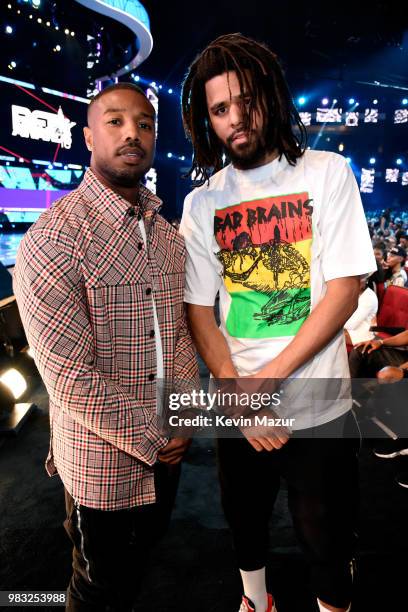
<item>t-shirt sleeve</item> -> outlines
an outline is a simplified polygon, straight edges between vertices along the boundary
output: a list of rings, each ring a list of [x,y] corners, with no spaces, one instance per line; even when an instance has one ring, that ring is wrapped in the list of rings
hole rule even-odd
[[[187,250],[185,288],[184,301],[191,304],[207,306],[213,306],[222,281],[218,268],[220,264],[211,250],[212,231],[211,222],[206,216],[207,211],[199,209],[206,206],[205,202],[199,200],[198,194],[194,191],[185,198],[182,219],[180,225],[180,232],[184,238]]]
[[[339,155],[334,155],[329,162],[328,173],[326,179],[327,185],[324,191],[321,213],[322,260],[322,268],[325,281],[348,276],[356,276],[371,272],[377,269],[367,224],[356,180],[347,161]]]

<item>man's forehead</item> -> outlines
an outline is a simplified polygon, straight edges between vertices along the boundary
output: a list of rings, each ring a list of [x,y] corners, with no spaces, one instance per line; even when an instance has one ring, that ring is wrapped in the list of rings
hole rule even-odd
[[[207,98],[228,95],[228,96],[234,95],[247,94],[251,89],[251,79],[249,74],[245,74],[245,76],[242,80],[242,89],[240,85],[238,76],[235,71],[228,71],[214,77],[205,82],[205,87]]]
[[[92,105],[90,109],[91,117],[94,112],[98,115],[103,115],[110,111],[113,112],[126,112],[130,111],[135,112],[141,112],[146,115],[155,116],[155,111],[150,101],[141,93],[128,89],[117,89],[119,90],[109,92],[97,99]]]

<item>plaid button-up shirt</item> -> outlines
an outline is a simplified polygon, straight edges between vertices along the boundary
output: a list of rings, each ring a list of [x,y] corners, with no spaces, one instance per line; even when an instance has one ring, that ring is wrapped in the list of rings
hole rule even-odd
[[[153,468],[158,452],[168,441],[160,435],[156,420],[156,397],[157,393],[153,298],[155,303],[162,341],[165,382],[178,380],[184,388],[187,380],[197,385],[197,367],[195,353],[187,327],[183,305],[185,248],[182,236],[157,213],[161,201],[141,185],[138,204],[130,215],[130,203],[106,187],[88,170],[79,188],[55,203],[28,231],[19,247],[14,276],[14,290],[27,337],[50,398],[51,441],[46,466],[50,476],[58,472],[68,492],[82,505],[112,511],[155,501]],[[141,212],[147,232],[147,249],[139,229],[138,216]]]

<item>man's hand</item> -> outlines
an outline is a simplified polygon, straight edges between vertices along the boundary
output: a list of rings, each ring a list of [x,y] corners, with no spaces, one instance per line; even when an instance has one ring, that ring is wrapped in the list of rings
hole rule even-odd
[[[262,450],[271,451],[275,449],[280,449],[289,440],[289,436],[286,430],[281,427],[273,427],[268,428],[268,432],[274,431],[272,435],[270,432],[267,436],[259,436],[255,437],[251,434],[253,430],[259,431],[259,427],[246,427],[240,429],[249,443],[256,451],[261,452]]]
[[[240,428],[244,436],[255,450],[259,452],[263,450],[270,451],[282,448],[288,441],[291,433],[287,428],[279,426],[273,427],[264,427],[258,426]],[[261,370],[249,376],[243,376],[237,379],[237,383],[243,391],[250,393],[266,393],[271,396],[279,386],[282,381],[281,379],[273,378],[269,377]],[[263,409],[256,413],[259,417],[266,416],[269,418],[278,418],[278,416],[271,408]],[[269,368],[271,368],[273,361],[269,363]]]
[[[369,341],[357,343],[354,347],[355,348],[363,347],[361,351],[363,355],[367,349],[367,354],[369,354],[375,350],[377,350],[382,347],[383,342],[379,340],[371,340]]]
[[[166,463],[172,465],[179,463],[182,459],[185,453],[188,449],[191,443],[191,439],[187,438],[175,438],[170,439],[167,445],[160,450],[157,457],[160,462]]]

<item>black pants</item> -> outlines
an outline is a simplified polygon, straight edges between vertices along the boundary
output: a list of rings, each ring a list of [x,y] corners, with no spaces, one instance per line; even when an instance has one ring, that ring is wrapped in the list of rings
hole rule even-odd
[[[67,609],[71,612],[130,612],[147,564],[151,548],[166,531],[174,502],[180,473],[180,465],[173,466],[157,463],[155,469],[156,503],[117,511],[108,511],[93,509],[83,506],[77,507],[72,497],[65,491],[67,516],[64,526],[73,544],[73,573],[67,592]]]
[[[352,378],[368,378],[375,377],[378,371],[387,366],[399,367],[403,363],[408,361],[408,351],[389,347],[383,347],[369,353],[362,353],[361,348],[354,349],[350,352],[349,357],[350,374]]]
[[[360,442],[358,429],[353,416],[349,414],[329,424],[313,428],[313,439],[301,435],[311,435],[311,430],[300,431],[279,450],[256,452],[245,439],[218,439],[218,460],[223,508],[231,529],[239,569],[250,571],[260,569],[266,565],[268,549],[268,524],[279,489],[281,476],[286,479],[288,488],[288,502],[298,540],[310,564],[312,588],[316,596],[323,601],[336,607],[345,607],[350,603],[352,582],[350,563],[354,554],[358,508],[358,453]],[[342,432],[344,425],[348,430],[349,438],[325,437],[337,431]]]

